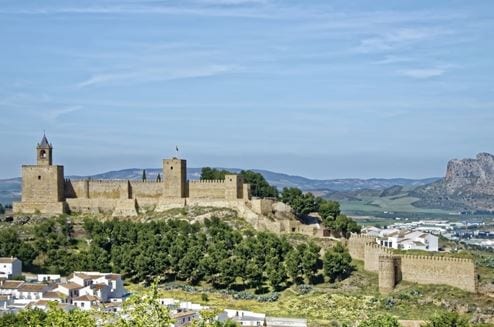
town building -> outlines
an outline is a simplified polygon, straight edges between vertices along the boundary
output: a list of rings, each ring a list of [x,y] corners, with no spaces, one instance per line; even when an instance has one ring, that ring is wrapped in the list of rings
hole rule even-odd
[[[1,257],[0,260],[0,278],[11,279],[22,275],[22,264],[20,260],[14,257]]]

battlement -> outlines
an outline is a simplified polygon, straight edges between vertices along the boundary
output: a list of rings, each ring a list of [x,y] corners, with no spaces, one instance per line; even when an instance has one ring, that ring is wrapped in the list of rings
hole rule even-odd
[[[225,180],[189,180],[188,182],[191,184],[225,184]]]
[[[380,292],[387,293],[391,291],[396,283],[402,280],[424,284],[443,284],[455,287],[471,292],[476,292],[478,287],[477,274],[474,260],[470,258],[465,258],[437,255],[422,255],[399,253],[395,250],[384,247],[376,243],[373,237],[362,235],[352,235],[348,241],[349,251],[353,259],[363,260],[365,270],[379,273]]]
[[[450,257],[438,255],[413,255],[401,254],[400,257],[404,259],[411,260],[420,260],[441,261],[446,262],[465,263],[474,263],[474,260],[469,258]]]

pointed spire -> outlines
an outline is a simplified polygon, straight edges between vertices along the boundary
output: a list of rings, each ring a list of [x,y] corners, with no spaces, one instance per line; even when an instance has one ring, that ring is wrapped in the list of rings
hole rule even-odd
[[[43,137],[39,145],[41,147],[50,147],[50,145],[48,141],[45,133],[44,132]]]

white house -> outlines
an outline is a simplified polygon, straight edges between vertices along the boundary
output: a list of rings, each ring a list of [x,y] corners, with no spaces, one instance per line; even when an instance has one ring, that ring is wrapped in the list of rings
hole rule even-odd
[[[82,286],[82,289],[78,296],[87,295],[99,296],[102,302],[113,301],[121,301],[128,293],[124,286],[120,275],[111,273],[89,272],[74,272],[72,276],[68,281]]]
[[[49,286],[45,284],[23,283],[20,287],[19,286],[15,295],[14,295],[16,299],[21,300],[38,300],[42,299],[44,293],[51,289],[50,288]]]
[[[23,281],[11,280],[1,280],[0,283],[0,295],[9,295],[13,296],[17,294],[18,288],[24,283]]]
[[[377,243],[385,247],[393,248],[394,249],[410,250],[439,251],[439,249],[437,236],[419,231],[393,230],[383,230],[380,237],[376,239]]]
[[[195,311],[179,311],[181,312],[172,313],[171,317],[175,320],[174,324],[172,324],[172,327],[180,327],[185,326],[191,323],[191,322],[200,318],[199,313]]]
[[[89,310],[98,305],[100,302],[98,298],[94,296],[88,295],[84,295],[73,299],[73,305],[78,308],[82,310]]]
[[[223,322],[230,320],[235,322],[242,326],[263,326],[266,319],[266,315],[262,313],[258,313],[247,311],[230,309],[226,309],[216,317],[218,321]]]
[[[22,261],[14,257],[1,257],[0,260],[0,278],[6,278],[8,279],[23,275],[22,274]]]
[[[39,274],[36,276],[36,280],[39,282],[53,283],[62,281],[61,280],[61,276],[57,274]]]

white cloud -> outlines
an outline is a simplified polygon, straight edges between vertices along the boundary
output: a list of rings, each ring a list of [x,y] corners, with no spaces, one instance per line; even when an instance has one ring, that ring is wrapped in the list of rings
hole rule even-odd
[[[165,81],[195,78],[210,77],[223,74],[236,72],[240,70],[237,66],[225,65],[209,65],[207,66],[176,70],[150,69],[149,68],[124,72],[107,73],[97,74],[77,84],[77,87],[81,88],[104,84],[121,84],[123,83],[130,84]]]
[[[366,38],[360,41],[360,45],[355,49],[359,52],[366,53],[387,51],[394,50],[401,47],[432,39],[442,35],[450,34],[452,32],[436,28],[402,28],[395,31],[384,33],[375,37]]]
[[[54,122],[60,118],[61,116],[69,114],[78,111],[82,110],[84,108],[81,106],[71,106],[64,108],[51,110],[47,112],[45,117],[50,121]]]
[[[409,77],[417,79],[426,79],[436,77],[443,75],[446,71],[445,69],[437,68],[425,68],[421,69],[408,69],[399,71],[399,74]]]

